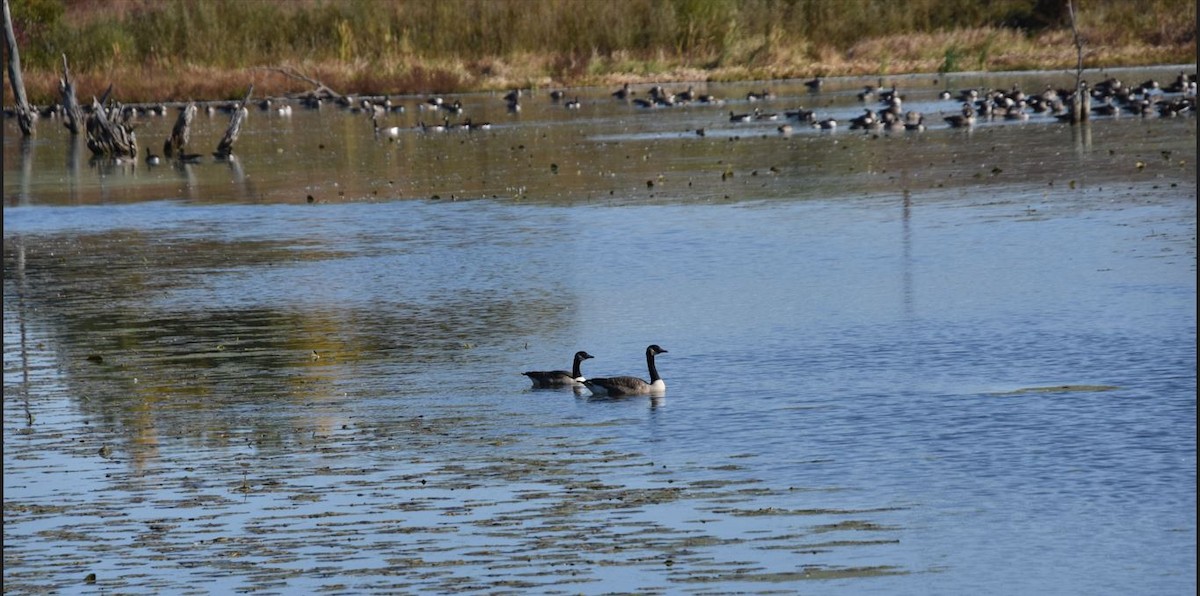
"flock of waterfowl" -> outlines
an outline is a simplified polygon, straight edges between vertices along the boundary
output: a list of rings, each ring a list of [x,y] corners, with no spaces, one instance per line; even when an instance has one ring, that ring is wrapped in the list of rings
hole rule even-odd
[[[572,370],[530,371],[521,373],[531,379],[533,389],[548,389],[565,388],[586,389],[596,396],[607,396],[612,397],[646,395],[659,396],[665,393],[666,386],[655,365],[655,356],[668,351],[655,344],[646,347],[645,354],[650,381],[634,376],[619,376],[586,378],[581,371],[581,362],[594,357],[584,351],[575,352]]]
[[[1017,84],[1006,90],[990,89],[964,89],[957,92],[942,91],[937,98],[959,103],[961,107],[953,113],[939,118],[948,128],[966,128],[984,120],[1028,120],[1032,114],[1049,115],[1064,123],[1080,117],[1072,113],[1071,105],[1077,94],[1085,94],[1080,103],[1089,115],[1111,117],[1126,113],[1144,116],[1172,117],[1193,112],[1196,108],[1196,74],[1180,73],[1172,83],[1165,86],[1151,79],[1137,85],[1127,85],[1113,77],[1092,86],[1083,81],[1078,89],[1059,89],[1048,85],[1039,93],[1025,93]],[[852,130],[925,131],[927,117],[922,112],[904,108],[904,96],[895,85],[885,89],[882,79],[878,85],[867,85],[856,97],[865,104],[862,115],[847,119],[846,125]],[[687,106],[725,106],[726,100],[697,92],[691,84],[683,92],[669,92],[661,85],[653,85],[641,96],[627,83],[610,94],[612,99],[639,109],[649,110]],[[728,122],[735,123],[781,121],[776,130],[782,134],[791,134],[797,126],[825,130],[837,129],[843,123],[831,116],[822,117],[814,110],[801,107],[773,112],[757,106],[746,112],[728,111]],[[429,125],[422,119],[415,128],[422,132],[441,132],[458,129],[471,130],[490,128],[490,123],[477,123],[468,118],[452,123],[449,115],[464,113],[461,101],[449,102],[440,97],[431,97],[418,107],[422,110],[447,110],[441,121]],[[404,107],[364,99],[350,109],[369,111],[378,134],[399,136],[401,127],[380,127],[377,119],[391,111],[404,111]],[[570,110],[578,110],[584,105],[578,96],[568,100],[565,91],[557,89],[549,92],[549,100]],[[509,113],[519,113],[526,93],[520,89],[514,89],[503,96]],[[777,97],[769,89],[747,92],[745,101],[752,104],[774,101]],[[825,79],[817,78],[804,83],[809,93],[818,94],[825,88]],[[694,130],[700,136],[707,135],[707,129]]]
[[[919,111],[905,108],[905,95],[895,86],[867,85],[856,96],[864,104],[862,113],[845,121],[801,107],[776,111],[765,107],[778,99],[769,89],[749,91],[743,99],[754,108],[743,112],[728,110],[728,121],[734,126],[746,123],[779,121],[776,130],[785,137],[801,127],[830,131],[846,125],[850,130],[879,131],[925,131],[930,119],[949,128],[968,128],[987,120],[1025,121],[1035,114],[1070,123],[1081,116],[1070,110],[1075,94],[1086,94],[1080,103],[1090,116],[1115,117],[1125,113],[1140,116],[1172,117],[1192,113],[1196,108],[1196,73],[1181,73],[1171,83],[1163,85],[1152,79],[1133,86],[1111,77],[1093,85],[1082,82],[1077,89],[1058,89],[1048,85],[1038,93],[1025,93],[1016,84],[1008,89],[964,89],[956,92],[942,91],[937,99],[960,104],[952,114],[930,117]],[[462,115],[467,111],[461,100],[430,96],[414,106],[422,114],[415,126],[391,125],[385,121],[390,115],[406,113],[409,108],[386,97],[324,96],[312,93],[296,98],[268,98],[256,102],[260,110],[284,117],[292,115],[293,103],[307,109],[320,109],[328,105],[368,115],[375,135],[395,140],[407,130],[425,133],[486,130],[493,126]],[[611,99],[643,111],[690,106],[725,106],[727,100],[697,92],[691,84],[682,92],[669,92],[661,85],[652,85],[643,94],[626,84],[610,94]],[[167,116],[169,107],[165,103],[123,106],[130,116]],[[580,110],[584,104],[578,95],[570,99],[564,89],[549,90],[549,101],[568,110]],[[509,114],[518,115],[530,92],[515,88],[501,97]],[[232,113],[240,109],[239,102],[209,102],[203,109],[210,116],[218,112]],[[804,82],[807,92],[815,97],[826,91],[826,81],[820,77]],[[52,118],[61,116],[63,108],[57,105],[42,109],[41,116]],[[146,149],[146,162],[154,166],[163,160]],[[707,135],[707,128],[694,129],[698,136]]]

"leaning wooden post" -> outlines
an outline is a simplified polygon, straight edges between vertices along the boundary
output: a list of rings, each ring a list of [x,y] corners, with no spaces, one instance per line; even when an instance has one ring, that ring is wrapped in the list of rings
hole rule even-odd
[[[81,108],[76,97],[74,83],[70,76],[66,54],[63,54],[63,74],[60,80],[60,91],[62,98],[62,103],[65,113],[64,126],[69,129],[72,135],[76,135],[80,133],[84,122]]]
[[[1077,62],[1075,88],[1072,105],[1072,123],[1078,123],[1088,121],[1090,112],[1090,99],[1086,83],[1082,80],[1083,69],[1084,43],[1077,26],[1075,13],[1072,1],[1067,0],[1067,8],[1070,19],[1077,56]]]
[[[184,155],[184,150],[190,138],[190,125],[195,115],[197,108],[194,101],[190,101],[187,105],[181,109],[175,123],[171,134],[164,144],[163,151],[166,158],[170,159],[177,155],[181,157]]]
[[[251,85],[241,103],[234,112],[229,127],[213,155],[219,159],[226,159],[233,153],[233,145],[236,141],[240,133],[242,122],[248,112],[246,106],[251,96],[254,86]]]
[[[29,106],[22,77],[18,48],[12,24],[11,12],[8,0],[3,0],[3,10],[6,41],[9,59],[8,64],[8,70],[10,79],[17,105],[18,122],[24,136],[29,137],[35,133],[37,113]]]

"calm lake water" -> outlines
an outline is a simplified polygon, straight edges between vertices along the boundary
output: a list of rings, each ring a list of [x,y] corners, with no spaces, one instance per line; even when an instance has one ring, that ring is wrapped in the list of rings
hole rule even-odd
[[[1196,585],[1196,119],[1120,116],[1073,128],[1045,115],[951,130],[940,120],[960,105],[935,96],[943,88],[1067,85],[1062,73],[895,77],[930,127],[923,133],[795,130],[785,137],[774,122],[730,123],[728,111],[807,109],[844,120],[863,110],[855,94],[874,79],[832,79],[815,95],[797,81],[702,86],[727,104],[646,110],[613,101],[609,89],[578,89],[583,108],[569,111],[537,91],[514,116],[497,94],[453,96],[491,130],[421,133],[416,127],[443,117],[417,107],[426,97],[398,98],[408,111],[386,117],[399,136],[376,136],[365,116],[330,106],[285,117],[252,108],[233,160],[185,166],[98,163],[55,122],[43,120],[32,144],[4,124],[4,583],[10,593],[561,593],[1192,594]],[[584,390],[531,390],[521,371],[569,368],[572,353],[586,349],[585,376],[647,375],[643,351],[653,342],[669,350],[656,361],[668,387],[665,397],[596,398]],[[197,115],[191,150],[212,151],[229,118]],[[138,138],[157,150],[174,120],[146,118]],[[1170,81],[1180,68],[1091,74]],[[777,98],[750,105],[744,95],[767,87]]]

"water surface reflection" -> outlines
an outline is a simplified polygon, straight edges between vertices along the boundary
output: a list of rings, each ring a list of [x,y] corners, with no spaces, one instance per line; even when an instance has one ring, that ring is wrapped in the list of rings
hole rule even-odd
[[[203,581],[215,591],[451,592],[796,592],[813,588],[910,594],[981,592],[1172,593],[1195,588],[1195,119],[1096,121],[1088,132],[1042,123],[906,135],[682,135],[712,113],[681,111],[653,120],[606,105],[582,117],[531,110],[479,137],[409,135],[382,141],[351,114],[249,120],[245,152],[234,162],[105,170],[43,140],[5,145],[5,583],[14,591],[186,591]],[[590,351],[586,375],[646,374],[642,351],[651,342],[669,349],[657,363],[670,389],[662,399],[598,399],[571,391],[531,391],[520,370],[567,367],[574,350]]]

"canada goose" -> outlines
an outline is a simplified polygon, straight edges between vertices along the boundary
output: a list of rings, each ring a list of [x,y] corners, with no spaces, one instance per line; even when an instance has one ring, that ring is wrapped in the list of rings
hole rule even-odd
[[[565,96],[565,92],[561,90],[552,90],[550,93],[550,98],[552,102],[557,103],[561,101]]]
[[[146,146],[146,163],[150,166],[159,165],[161,161],[160,157],[152,153],[150,148]]]
[[[904,128],[908,131],[916,131],[920,132],[925,130],[924,117],[920,112],[914,111],[908,111],[905,116]]]
[[[820,77],[815,77],[815,78],[804,83],[807,88],[811,92],[815,93],[820,91],[823,85],[823,79]]]
[[[876,128],[879,126],[879,117],[873,109],[866,108],[863,115],[850,119],[850,130]]]
[[[564,103],[566,109],[576,109],[574,110],[580,109],[581,103],[578,97],[573,100],[569,100]]]
[[[372,118],[374,129],[376,135],[383,135],[388,137],[395,138],[400,135],[400,126],[382,127],[379,126],[377,114],[373,113]]]
[[[969,127],[974,124],[976,117],[975,109],[968,103],[964,103],[960,114],[944,117],[944,120],[953,128]]]
[[[594,357],[583,350],[575,353],[571,373],[562,370],[546,371],[529,371],[521,373],[531,379],[533,388],[548,388],[573,386],[585,381],[581,371],[581,361]]]
[[[619,89],[611,94],[615,99],[619,100],[624,101],[630,98],[634,93],[630,88],[629,83],[624,83],[624,85]]]
[[[798,108],[795,110],[784,111],[785,117],[803,122],[807,122],[811,123],[815,121],[815,113],[810,110],[806,110],[802,108]]]
[[[638,377],[626,376],[587,379],[583,382],[594,394],[611,396],[661,394],[665,392],[666,387],[655,366],[655,355],[668,352],[657,345],[651,345],[646,348],[646,358],[650,381],[648,382]]]
[[[738,114],[731,111],[729,113],[729,118],[731,122],[748,122],[752,120],[753,115],[749,113],[744,113]]]

